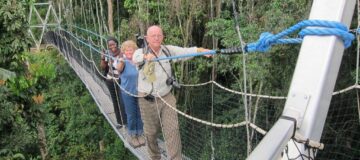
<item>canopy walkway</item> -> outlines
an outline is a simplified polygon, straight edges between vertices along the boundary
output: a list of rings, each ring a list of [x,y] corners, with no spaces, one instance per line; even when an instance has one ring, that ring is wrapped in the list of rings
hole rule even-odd
[[[286,105],[302,105],[308,107],[309,99],[316,96],[298,92],[292,97],[303,97],[293,99],[282,95],[262,95],[262,87],[257,91],[248,92],[239,86],[224,86],[218,81],[212,77],[207,82],[202,82],[192,75],[193,68],[200,66],[202,62],[190,62],[184,70],[184,77],[181,89],[174,92],[179,100],[178,108],[168,105],[179,114],[179,124],[183,150],[183,159],[243,159],[253,153],[258,153],[255,147],[261,144],[261,140],[268,139],[272,129],[280,120],[289,121],[286,132],[276,132],[276,134],[284,134],[281,143],[277,147],[267,144],[275,149],[266,152],[281,152],[289,159],[293,159],[292,157],[312,159],[311,156],[317,156],[317,158],[355,159],[360,156],[360,143],[353,138],[360,136],[360,105],[358,93],[358,72],[359,62],[358,53],[356,58],[345,52],[348,57],[343,60],[342,66],[348,62],[356,65],[356,82],[336,91],[329,93],[332,98],[324,131],[320,140],[306,138],[299,134],[301,128],[295,128],[297,120],[293,125],[292,115],[286,115],[285,109],[295,109]],[[102,49],[103,37],[96,33],[74,25],[69,25],[65,28],[58,26],[52,30],[48,28],[44,35],[45,44],[51,45],[58,49],[88,89],[100,110],[109,123],[128,149],[139,159],[149,159],[146,147],[132,148],[127,141],[128,136],[124,128],[118,130],[115,125],[115,117],[109,92],[103,80],[103,76],[98,66],[100,61],[100,50]],[[159,138],[162,155],[162,159],[167,159],[166,150],[163,140]],[[268,46],[260,46],[268,42],[250,44],[252,50],[256,48],[268,49]],[[338,137],[327,137],[334,132],[340,132]],[[331,150],[331,154],[320,151],[325,144],[325,150]],[[308,155],[304,155],[303,151],[309,151]],[[346,77],[354,73],[345,73]],[[337,128],[343,128],[339,131],[333,131]],[[204,95],[198,95],[205,92],[210,94]],[[259,60],[267,58],[258,56]],[[338,153],[340,149],[344,153]],[[241,81],[235,78],[233,80]],[[278,128],[280,130],[285,128]]]
[[[126,140],[129,136],[126,131],[125,128],[117,129],[115,125],[116,123],[113,106],[108,89],[99,73],[94,66],[90,61],[86,60],[87,57],[83,56],[80,49],[79,50],[72,45],[70,41],[66,39],[66,37],[70,39],[70,36],[63,32],[55,33],[57,32],[47,32],[45,36],[45,40],[48,44],[58,48],[60,53],[62,54],[84,84],[91,94],[99,109],[104,116],[124,143],[127,148],[136,155],[139,159],[143,159],[147,156],[145,147],[134,148],[130,146]],[[93,76],[97,74],[99,76]]]

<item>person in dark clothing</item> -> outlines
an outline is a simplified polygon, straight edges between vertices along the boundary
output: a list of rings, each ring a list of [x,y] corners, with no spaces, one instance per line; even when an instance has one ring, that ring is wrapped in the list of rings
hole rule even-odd
[[[124,105],[121,96],[121,91],[118,85],[118,84],[122,83],[119,80],[119,73],[115,68],[114,64],[114,60],[115,60],[123,56],[119,48],[118,41],[113,37],[109,37],[107,40],[108,50],[105,50],[101,55],[101,60],[100,67],[105,71],[104,75],[106,76],[105,81],[110,93],[113,104],[115,114],[117,123],[116,126],[118,129],[127,124],[127,118],[125,112]]]

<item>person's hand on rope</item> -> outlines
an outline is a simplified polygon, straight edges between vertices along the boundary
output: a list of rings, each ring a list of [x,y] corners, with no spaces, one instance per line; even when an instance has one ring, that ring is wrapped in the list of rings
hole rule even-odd
[[[211,50],[207,49],[200,47],[201,48],[197,48],[197,52],[207,52]],[[208,58],[212,57],[212,54],[205,54],[204,56]]]
[[[151,60],[156,58],[154,54],[150,53],[146,53],[148,54],[144,54],[144,60],[148,61],[152,61]]]
[[[101,54],[100,52],[101,56],[101,60],[105,60],[105,50],[102,50]]]
[[[105,50],[104,50],[100,53],[101,55],[100,65],[101,69],[106,70],[107,70],[108,65],[106,61]]]
[[[125,65],[124,60],[125,62],[124,58],[120,57],[122,58],[118,58],[116,63],[116,67],[115,68],[121,73],[123,70]]]
[[[120,62],[124,62],[125,60],[125,59],[121,57],[117,60]]]

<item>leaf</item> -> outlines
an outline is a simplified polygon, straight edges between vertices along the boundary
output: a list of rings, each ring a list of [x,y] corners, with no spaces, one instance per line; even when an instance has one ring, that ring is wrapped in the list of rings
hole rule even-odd
[[[21,159],[25,159],[25,156],[24,155],[20,153],[17,153],[13,155],[13,159],[19,159],[17,158]]]
[[[6,149],[1,149],[0,151],[0,155],[6,155],[9,151],[10,153],[10,150],[5,148]]]
[[[0,68],[0,80],[7,80],[7,79],[15,77],[17,75],[15,73],[10,71],[3,68]]]

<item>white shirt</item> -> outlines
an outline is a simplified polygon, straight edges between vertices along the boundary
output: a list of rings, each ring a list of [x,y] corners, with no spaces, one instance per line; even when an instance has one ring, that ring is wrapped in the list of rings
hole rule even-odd
[[[171,85],[167,85],[166,82],[167,79],[172,76],[170,60],[168,60],[154,61],[155,65],[154,71],[155,73],[156,80],[153,82],[149,82],[146,77],[143,71],[144,67],[140,68],[138,67],[141,66],[144,62],[144,55],[142,47],[141,49],[136,50],[133,56],[133,60],[136,64],[139,70],[138,83],[138,92],[147,94],[151,93],[152,95],[157,97],[157,92],[160,96],[164,96],[166,95],[171,91],[172,87]],[[167,54],[170,54],[172,56],[187,54],[192,53],[196,53],[197,49],[197,47],[186,48],[178,47],[179,46],[166,45],[167,49],[171,52]],[[168,51],[163,47],[165,46],[161,46],[160,53],[158,56],[158,58],[162,57],[166,57],[166,53],[163,53]],[[186,60],[191,58],[187,57],[189,58],[174,59],[171,61],[175,62],[181,60]],[[150,53],[146,53],[144,54],[148,54]],[[146,62],[144,63],[148,63],[150,62]]]

